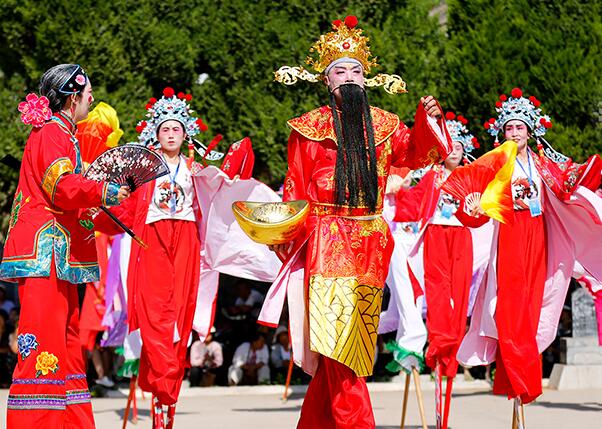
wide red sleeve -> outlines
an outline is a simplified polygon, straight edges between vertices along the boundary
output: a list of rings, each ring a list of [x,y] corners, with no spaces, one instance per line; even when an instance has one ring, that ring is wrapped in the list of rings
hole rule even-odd
[[[411,130],[402,122],[392,137],[392,165],[396,167],[400,167],[404,166],[412,169],[422,168],[430,164],[442,161],[448,156],[452,149],[451,140],[443,118],[435,120],[429,119],[421,102],[416,110],[414,126]],[[439,129],[435,126],[435,122]]]
[[[306,146],[308,143],[304,137],[293,129],[289,138],[288,145],[288,170],[284,182],[283,197],[283,201],[289,201],[307,199],[307,193],[311,172],[311,159],[306,152]]]
[[[81,174],[75,173],[75,163],[76,156],[73,143],[66,134],[55,126],[45,126],[42,130],[37,146],[38,152],[38,167],[42,175],[40,185],[52,203],[63,210],[74,210],[80,208],[97,207],[101,205],[118,205],[117,194],[119,189],[118,185],[105,182],[97,182],[84,178]]]
[[[434,172],[429,171],[417,185],[409,189],[401,189],[396,195],[396,211],[394,219],[397,222],[413,222],[417,221],[423,216],[422,209],[424,205],[424,200],[429,189],[432,189],[433,183],[431,176],[434,176]]]

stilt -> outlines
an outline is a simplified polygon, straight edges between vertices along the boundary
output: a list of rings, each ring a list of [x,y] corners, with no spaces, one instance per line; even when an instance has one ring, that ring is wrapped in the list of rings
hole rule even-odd
[[[159,402],[158,398],[153,395],[152,399],[153,417],[153,429],[165,429],[164,422],[163,408],[161,403]]]
[[[290,386],[291,379],[294,366],[294,361],[292,357],[292,353],[291,352],[291,357],[289,363],[287,374],[284,391],[283,393],[282,400],[283,402],[287,402],[288,398],[288,390]]]
[[[407,404],[409,395],[409,389],[411,376],[409,372],[406,375],[404,393],[402,411],[400,429],[404,429],[405,425],[405,420],[407,408]]]
[[[450,408],[452,392],[453,381],[453,377],[447,377],[446,387],[445,402],[443,416],[443,421],[442,425],[443,429],[448,429],[448,420]]]
[[[137,377],[138,376],[134,375],[132,376],[133,382],[133,390],[130,384],[130,389],[134,391],[133,392],[132,399],[132,422],[133,424],[137,424],[138,420],[138,416],[137,399],[136,395],[137,385]],[[132,379],[130,383],[131,384],[132,384]]]
[[[173,429],[175,416],[176,404],[174,404],[168,406],[167,416],[166,423],[166,429]]]
[[[519,396],[514,398],[513,415],[513,429],[525,429],[524,414],[524,410],[522,402]]]
[[[126,428],[130,410],[132,403],[133,400],[135,400],[135,381],[133,377],[132,377],[130,381],[130,387],[123,419],[122,429]]]
[[[439,363],[437,363],[435,369],[435,397],[436,419],[436,429],[442,429],[442,380],[441,371]]]
[[[426,418],[424,409],[424,405],[418,370],[414,367],[412,370],[413,375],[415,384],[418,403],[423,429],[428,429],[426,422]]]

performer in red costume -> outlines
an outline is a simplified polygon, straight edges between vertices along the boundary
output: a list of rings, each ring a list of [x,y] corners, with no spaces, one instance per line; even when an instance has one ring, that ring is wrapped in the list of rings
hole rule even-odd
[[[503,224],[495,222],[494,238],[486,283],[479,291],[470,329],[465,338],[458,354],[459,361],[469,364],[486,364],[495,359],[497,367],[493,391],[516,399],[516,405],[533,401],[542,393],[542,368],[540,353],[548,347],[556,335],[556,330],[571,274],[577,260],[593,278],[602,279],[602,266],[599,257],[602,230],[602,201],[588,187],[595,189],[599,186],[601,161],[598,155],[593,156],[584,164],[577,164],[552,149],[542,137],[552,125],[549,117],[542,114],[539,101],[534,97],[525,98],[520,88],[514,88],[509,96],[502,94],[497,104],[498,117],[484,123],[489,133],[497,137],[500,131],[506,139],[516,141],[518,148],[511,184],[514,207],[514,220]],[[462,221],[476,226],[488,218],[467,218]],[[537,141],[538,153],[531,150],[528,144],[533,137]]]
[[[308,199],[311,209],[304,230],[291,245],[276,246],[275,251],[287,254],[283,269],[267,296],[260,318],[260,322],[276,326],[285,296],[288,295],[294,360],[313,376],[302,409],[298,428],[375,428],[375,423],[365,380],[372,372],[383,289],[394,244],[392,236],[382,215],[384,193],[390,166],[420,167],[446,157],[451,146],[439,105],[433,97],[423,97],[418,107],[413,131],[404,125],[396,115],[369,105],[364,87],[382,85],[391,93],[405,92],[405,84],[399,76],[379,75],[371,79],[365,77],[376,64],[371,57],[367,39],[356,26],[357,19],[351,16],[333,23],[333,31],[323,35],[310,51],[318,53],[309,63],[319,74],[315,75],[302,68],[283,67],[276,74],[277,80],[290,84],[300,78],[314,82],[324,80],[330,92],[330,105],[318,108],[288,122],[291,132],[288,145],[288,171],[284,184],[284,201]]]
[[[423,233],[419,240],[423,245],[423,273],[412,273],[416,276],[423,275],[424,292],[427,304],[427,326],[429,343],[425,358],[427,364],[437,375],[437,383],[443,376],[447,377],[447,388],[445,412],[441,413],[441,403],[437,401],[437,408],[438,427],[447,428],[448,417],[451,394],[451,383],[458,370],[457,352],[465,333],[471,281],[473,273],[473,247],[471,231],[460,222],[455,214],[461,203],[450,195],[441,191],[441,187],[451,173],[463,160],[468,161],[467,156],[478,144],[477,140],[466,127],[468,121],[461,115],[457,116],[452,112],[446,112],[446,124],[453,142],[453,150],[442,164],[435,165],[423,177],[418,185],[408,190],[401,189],[397,194],[396,212],[395,221],[405,222],[421,218]]]
[[[82,162],[75,132],[77,122],[86,118],[93,99],[91,85],[87,75],[79,65],[61,64],[50,69],[41,77],[40,98],[31,93],[19,107],[24,122],[34,126],[25,148],[0,271],[0,278],[18,281],[21,309],[18,338],[18,363],[14,372],[8,400],[7,428],[94,428],[94,422],[86,380],[84,355],[79,336],[79,318],[77,284],[98,281],[99,275],[93,226],[89,213],[84,208],[117,205],[129,195],[128,189],[111,183],[98,183],[82,177]]]
[[[148,249],[132,245],[128,275],[128,322],[130,331],[140,328],[142,343],[138,381],[141,388],[153,394],[153,428],[173,427],[175,408],[185,371],[188,340],[191,333],[200,275],[200,246],[199,231],[201,216],[192,175],[202,167],[192,159],[192,144],[188,144],[190,152],[188,159],[181,154],[181,145],[207,127],[204,123],[191,115],[189,94],[175,95],[173,88],[166,88],[161,99],[152,98],[147,105],[148,119],[138,123],[139,143],[157,149],[169,167],[169,174],[147,183],[134,192],[131,199],[113,211],[148,245]],[[168,406],[168,421],[164,421],[163,405]]]

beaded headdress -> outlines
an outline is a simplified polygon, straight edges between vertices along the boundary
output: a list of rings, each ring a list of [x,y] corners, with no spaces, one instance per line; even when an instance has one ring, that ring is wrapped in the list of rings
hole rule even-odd
[[[316,73],[312,73],[303,67],[296,67],[284,66],[275,72],[275,81],[291,86],[301,80],[312,82],[318,82],[323,80],[331,65],[344,59],[351,59],[362,66],[364,74],[368,75],[372,68],[378,65],[375,58],[371,58],[371,54],[369,46],[369,38],[363,35],[361,29],[356,27],[358,22],[356,16],[347,16],[344,21],[336,20],[332,23],[332,31],[320,36],[319,40],[312,46],[306,62]],[[378,74],[374,77],[365,79],[365,87],[383,86],[386,92],[393,94],[403,93],[407,92],[405,83],[399,75]]]
[[[469,159],[464,161],[474,160],[474,157],[469,153],[480,147],[478,140],[467,128],[468,121],[463,115],[457,115],[453,112],[450,111],[445,114],[446,124],[449,133],[452,141],[459,141],[463,146],[465,157]]]
[[[172,88],[168,87],[163,90],[163,96],[158,100],[153,96],[146,105],[147,115],[147,119],[139,122],[136,127],[136,131],[140,133],[138,139],[138,143],[147,146],[154,147],[158,147],[157,131],[162,123],[169,120],[175,120],[181,123],[187,136],[192,137],[203,131],[207,131],[207,125],[199,118],[193,116],[194,111],[190,107],[188,103],[192,100],[192,96],[181,92],[176,95]]]
[[[500,95],[499,99],[496,103],[496,111],[498,114],[498,118],[490,118],[484,125],[489,134],[496,137],[496,142],[498,142],[498,134],[503,131],[505,124],[511,120],[519,120],[525,123],[530,129],[535,137],[542,137],[552,125],[549,116],[543,115],[540,106],[541,102],[535,97],[531,95],[528,99],[524,97],[521,88],[514,88],[509,97],[504,94]]]

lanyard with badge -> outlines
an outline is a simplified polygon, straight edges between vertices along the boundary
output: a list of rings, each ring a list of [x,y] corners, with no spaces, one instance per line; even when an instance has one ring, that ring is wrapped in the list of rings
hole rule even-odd
[[[542,210],[541,206],[540,201],[537,195],[533,195],[532,197],[528,199],[529,209],[532,217],[538,216],[542,214]],[[528,172],[527,172],[518,158],[515,159],[521,169],[527,177],[531,190],[536,191],[535,185],[532,176],[531,160],[530,151],[527,151],[528,165]]]
[[[171,170],[169,174],[170,186],[170,198],[169,202],[170,214],[175,214],[177,206],[176,191],[176,180],[179,170],[181,162],[181,159],[178,159],[178,164],[176,168],[175,172],[172,177]],[[166,161],[164,155],[163,157],[164,161]]]
[[[442,192],[440,197],[442,201],[441,211],[441,215],[443,218],[448,220],[451,219],[455,212],[456,208],[456,206],[451,203],[445,201],[444,198],[444,193]],[[445,174],[445,179],[449,178],[449,174]]]

